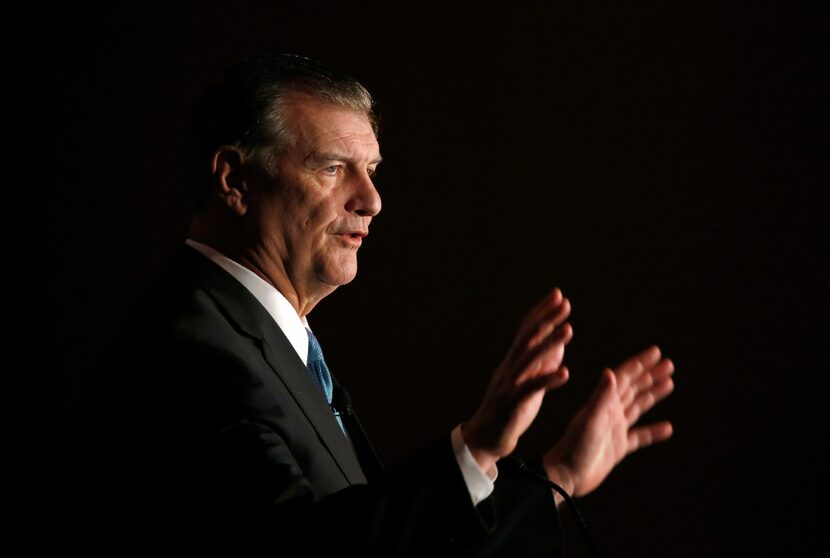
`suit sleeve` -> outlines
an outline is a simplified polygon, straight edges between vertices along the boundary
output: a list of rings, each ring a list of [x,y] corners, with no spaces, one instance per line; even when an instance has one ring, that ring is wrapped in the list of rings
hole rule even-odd
[[[101,413],[100,448],[108,448],[99,462],[92,537],[102,554],[147,555],[162,550],[184,556],[284,556],[287,549],[302,548],[305,555],[374,556],[549,556],[558,546],[558,521],[550,490],[509,475],[500,475],[493,495],[474,509],[447,437],[431,445],[369,484],[346,485],[333,491],[323,487],[309,452],[308,428],[303,429],[283,398],[265,386],[238,352],[191,340],[166,345],[163,351],[136,354],[130,375],[107,396],[108,411]]]

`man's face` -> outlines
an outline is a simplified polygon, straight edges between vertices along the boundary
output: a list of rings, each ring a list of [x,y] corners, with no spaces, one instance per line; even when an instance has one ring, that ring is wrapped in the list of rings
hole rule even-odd
[[[275,172],[255,171],[255,186],[251,193],[256,202],[250,205],[266,255],[278,266],[283,266],[290,282],[296,290],[311,293],[330,287],[331,290],[352,280],[357,273],[357,251],[368,232],[370,221],[381,210],[381,199],[371,179],[380,160],[379,146],[367,115],[322,102],[297,92],[284,99],[283,114],[289,143],[275,158]]]

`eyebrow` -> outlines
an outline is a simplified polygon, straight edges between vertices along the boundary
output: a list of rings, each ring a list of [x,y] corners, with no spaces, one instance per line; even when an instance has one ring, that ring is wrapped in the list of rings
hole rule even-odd
[[[306,161],[316,161],[316,162],[332,160],[341,161],[353,162],[353,159],[342,154],[331,152],[324,152],[315,154],[313,153],[306,158]],[[382,157],[379,156],[378,158],[369,162],[369,164],[379,165],[382,161]]]

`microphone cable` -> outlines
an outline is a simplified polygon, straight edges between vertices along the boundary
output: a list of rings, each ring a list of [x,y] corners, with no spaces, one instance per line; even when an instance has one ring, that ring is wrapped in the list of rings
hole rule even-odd
[[[569,494],[560,486],[546,477],[530,470],[522,459],[514,456],[510,456],[503,460],[514,465],[513,466],[526,476],[551,488],[560,494],[577,519],[586,546],[592,558],[599,558],[599,554],[594,544],[587,525],[583,517],[575,503]]]
[[[358,459],[364,467],[367,476],[382,476],[384,472],[384,466],[375,448],[371,442],[360,420],[354,410],[349,392],[335,381],[331,408],[335,415],[344,419],[357,430],[350,437],[351,441],[358,449]]]

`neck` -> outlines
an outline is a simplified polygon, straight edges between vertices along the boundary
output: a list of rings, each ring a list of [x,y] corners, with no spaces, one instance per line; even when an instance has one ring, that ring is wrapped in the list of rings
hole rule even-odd
[[[210,247],[251,271],[278,290],[291,303],[300,318],[305,318],[319,302],[334,291],[334,287],[320,285],[319,289],[305,288],[299,277],[292,277],[283,259],[273,257],[278,251],[260,242],[252,243],[232,234],[215,234],[195,224],[190,228],[189,237],[194,240]]]

